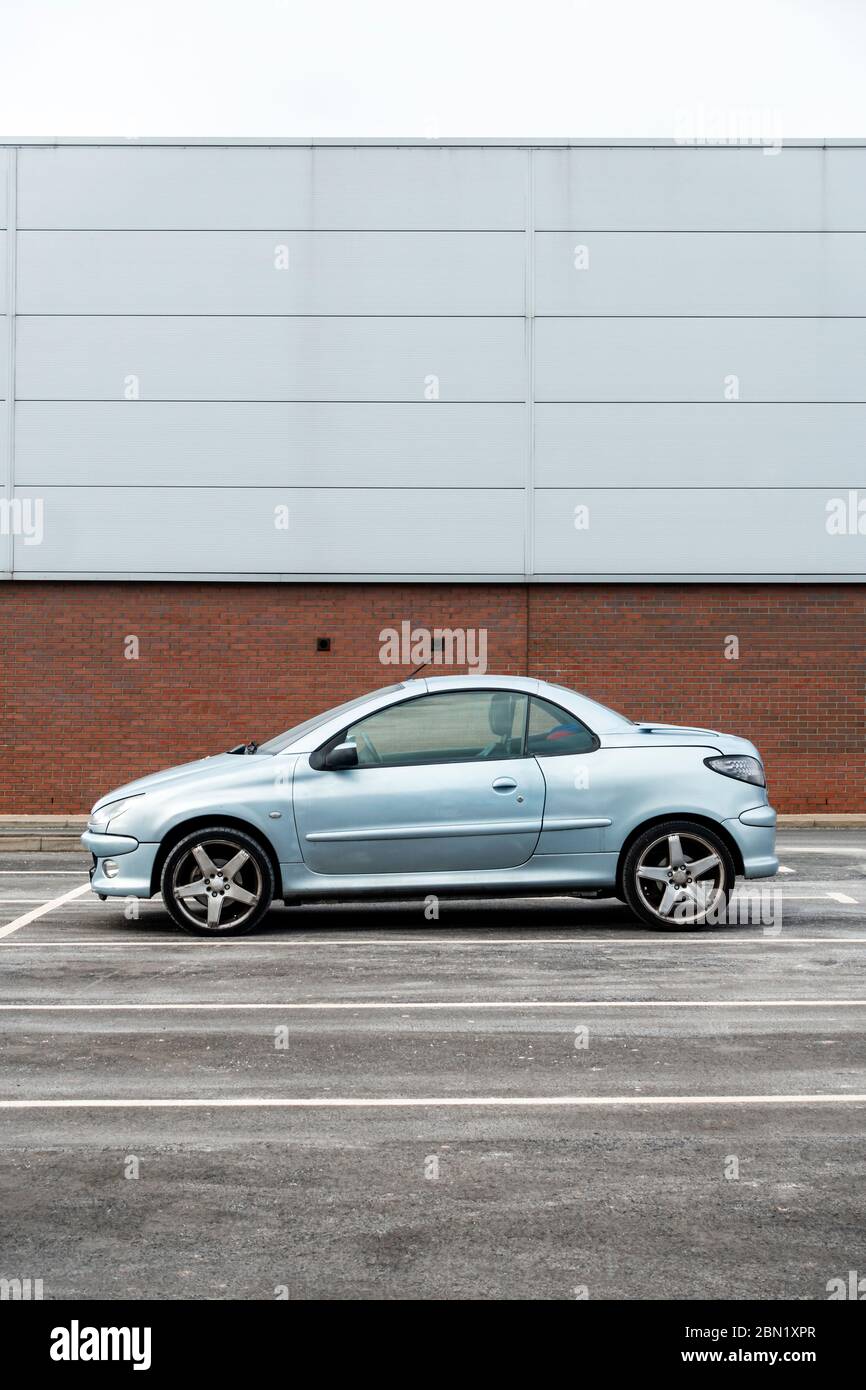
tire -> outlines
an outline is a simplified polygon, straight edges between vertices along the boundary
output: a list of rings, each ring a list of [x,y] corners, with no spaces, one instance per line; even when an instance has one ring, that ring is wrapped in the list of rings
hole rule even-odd
[[[702,824],[683,818],[663,822],[646,830],[629,848],[622,869],[622,892],[627,905],[642,921],[655,930],[698,930],[710,923],[726,922],[729,896],[733,890],[736,872],[732,856],[723,838]],[[704,864],[699,874],[689,874],[690,866]]]
[[[174,922],[186,932],[204,936],[242,935],[253,930],[269,910],[275,891],[274,874],[269,857],[258,841],[249,834],[234,828],[215,824],[187,835],[169,851],[162,870],[161,887],[163,901]],[[234,862],[236,866],[228,877],[220,872]],[[194,889],[200,883],[200,891],[181,892],[182,888]]]

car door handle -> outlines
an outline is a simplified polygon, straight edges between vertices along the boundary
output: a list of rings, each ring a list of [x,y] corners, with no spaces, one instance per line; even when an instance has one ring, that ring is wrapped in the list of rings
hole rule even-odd
[[[499,777],[493,781],[492,786],[495,791],[502,792],[509,792],[515,790],[517,786],[516,781],[509,777]]]

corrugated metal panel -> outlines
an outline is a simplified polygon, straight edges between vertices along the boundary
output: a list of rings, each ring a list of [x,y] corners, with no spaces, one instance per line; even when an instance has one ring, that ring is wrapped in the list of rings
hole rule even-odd
[[[627,574],[707,574],[842,573],[859,574],[865,571],[863,536],[829,535],[827,504],[836,497],[847,507],[847,494],[831,488],[795,490],[782,494],[776,489],[729,489],[703,490],[648,488],[598,490],[591,488],[541,491],[536,496],[536,564],[538,573]],[[575,510],[579,505],[589,508],[589,528],[575,529]]]
[[[740,146],[684,146],[667,148],[539,150],[535,154],[535,226],[540,229],[586,228],[636,230],[866,230],[866,151],[862,148],[803,149],[785,146],[777,153]]]
[[[742,233],[593,233],[578,231],[547,233],[536,236],[536,312],[540,314],[773,316],[778,315],[866,315],[866,234],[844,233]],[[576,270],[576,260],[588,267]]]
[[[16,423],[16,475],[19,483],[124,485],[233,486],[242,479],[249,485],[302,486],[314,479],[320,487],[523,487],[524,477],[523,406],[457,403],[361,404],[210,402],[23,402],[18,403]]]
[[[863,320],[658,318],[634,319],[538,319],[535,330],[536,356],[535,375],[538,400],[653,401],[724,401],[729,377],[737,376],[742,401],[866,401],[866,324]]]
[[[645,486],[649,478],[659,487],[711,486],[722,481],[732,487],[844,486],[863,477],[866,457],[866,404],[723,404],[538,404],[535,414],[535,479],[542,488],[597,484],[602,480],[609,487]]]
[[[21,151],[19,226],[29,228],[251,229],[292,228],[415,228],[428,229],[523,228],[525,220],[525,153],[507,149],[374,148],[361,146],[352,148],[64,147]]]
[[[43,488],[45,537],[41,546],[29,546],[16,537],[15,564],[22,571],[136,571],[200,573],[251,572],[378,572],[385,556],[389,570],[423,573],[459,572],[481,574],[522,568],[524,500],[521,491],[428,489],[422,491],[365,489],[258,489],[239,486],[232,489],[89,488]],[[277,529],[275,508],[288,507],[289,529]]]
[[[432,314],[523,314],[524,235],[512,232],[264,232],[29,232],[18,233],[19,313],[232,314],[354,314],[377,315]]]
[[[8,350],[9,331],[7,318],[4,316],[0,318],[0,399],[5,399],[7,394],[8,378]]]
[[[0,231],[0,314],[5,315],[7,309],[8,291],[8,277],[6,272],[8,251],[6,231]]]
[[[14,545],[21,573],[493,576],[523,571],[528,480],[534,477],[538,575],[861,575],[863,538],[826,533],[826,498],[858,486],[866,437],[866,334],[866,259],[866,148],[633,147],[521,148],[173,144],[23,148],[19,153],[16,474],[18,489],[46,498],[46,537],[40,546]],[[530,159],[534,168],[534,268],[526,260]],[[591,530],[574,531],[574,505],[591,504]],[[576,242],[590,245],[590,271],[572,268]],[[291,530],[274,528],[274,506],[290,505]],[[538,399],[532,432],[524,397],[533,378]],[[0,393],[5,388],[7,337],[0,321]],[[275,247],[288,246],[289,270],[275,269]],[[534,330],[523,318],[534,284]]]
[[[0,148],[0,227],[5,229],[8,225],[8,174],[10,154],[8,150]]]
[[[525,385],[523,321],[518,319],[388,318],[303,318],[23,317],[18,322],[17,394],[24,399],[122,399],[130,376],[138,377],[142,400],[337,400],[424,401],[429,377],[438,377],[441,400],[505,401],[522,399]]]

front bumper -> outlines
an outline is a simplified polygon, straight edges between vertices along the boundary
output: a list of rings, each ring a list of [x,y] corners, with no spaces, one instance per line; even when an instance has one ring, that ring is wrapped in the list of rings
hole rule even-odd
[[[151,894],[151,883],[153,866],[159,848],[158,844],[141,843],[130,836],[115,835],[87,830],[81,837],[82,845],[93,855],[93,864],[90,871],[91,888],[94,892],[106,897],[130,897],[149,898]],[[104,871],[105,860],[114,860],[118,866],[118,873],[112,878],[107,877]]]
[[[744,868],[744,876],[748,879],[773,877],[778,871],[779,865],[775,847],[776,827],[776,811],[768,805],[761,805],[741,812],[739,817],[723,821],[723,825],[735,841],[740,851]]]

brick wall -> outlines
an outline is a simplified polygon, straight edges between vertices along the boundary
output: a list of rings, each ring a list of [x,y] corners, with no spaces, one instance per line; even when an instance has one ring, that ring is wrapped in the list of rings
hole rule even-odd
[[[536,675],[568,684],[632,717],[719,727],[753,738],[766,758],[773,802],[781,811],[866,811],[866,585],[513,585],[58,583],[0,584],[0,813],[80,813],[105,791],[138,775],[226,748],[246,737],[264,738],[315,712],[408,674],[408,668],[381,665],[379,632],[408,620],[416,627],[486,628],[490,673]],[[739,660],[725,660],[725,641],[732,635],[739,640]],[[138,637],[139,659],[125,659],[125,638]],[[319,636],[331,638],[330,652],[315,651]]]

